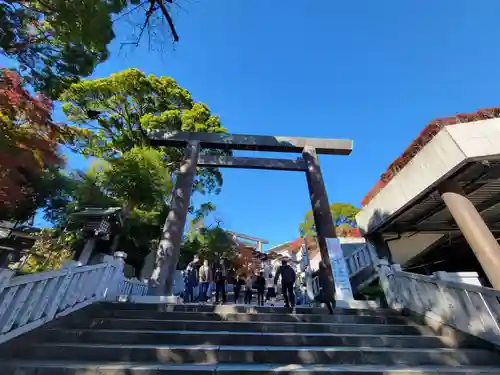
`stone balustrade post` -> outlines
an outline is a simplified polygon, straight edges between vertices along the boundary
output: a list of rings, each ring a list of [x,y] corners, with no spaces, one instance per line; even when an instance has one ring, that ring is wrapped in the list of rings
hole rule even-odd
[[[388,306],[392,308],[399,308],[398,303],[398,291],[395,284],[394,279],[394,273],[402,270],[400,264],[390,264],[386,258],[381,258],[383,259],[378,259],[377,267],[377,271],[379,275],[379,283],[384,293]]]
[[[127,257],[126,253],[120,251],[116,251],[112,256],[106,254],[103,258],[104,263],[109,263],[114,265],[114,269],[112,270],[112,274],[107,278],[109,284],[107,286],[103,286],[108,289],[106,295],[107,299],[116,299],[120,294],[120,287],[124,279],[125,279],[124,272],[125,261]]]

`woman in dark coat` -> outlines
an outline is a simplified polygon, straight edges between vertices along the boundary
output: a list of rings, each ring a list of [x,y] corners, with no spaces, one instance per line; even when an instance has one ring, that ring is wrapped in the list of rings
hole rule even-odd
[[[265,281],[265,280],[263,272],[260,272],[256,279],[255,278],[254,287],[257,291],[257,302],[259,306],[263,306],[264,304]]]
[[[326,304],[330,314],[333,314],[333,310],[336,304],[335,297],[335,289],[334,285],[330,281],[328,273],[328,269],[323,261],[320,261],[318,270],[314,276],[318,276],[319,280],[320,288],[320,292],[316,299],[319,302]]]

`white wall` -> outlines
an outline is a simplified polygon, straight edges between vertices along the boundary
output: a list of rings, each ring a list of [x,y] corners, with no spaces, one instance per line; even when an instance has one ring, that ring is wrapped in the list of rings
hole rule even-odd
[[[415,234],[411,233],[406,233],[401,235],[401,239],[393,240],[387,242],[393,257],[393,262],[404,266],[411,259],[419,254],[445,235],[437,233],[419,233]]]
[[[469,123],[458,124],[445,127],[357,214],[356,220],[361,230],[368,232],[376,228],[391,215],[408,203],[429,187],[460,166],[460,164],[468,159],[500,155],[500,118]]]
[[[375,230],[393,214],[408,204],[421,193],[456,170],[464,163],[472,159],[479,159],[500,155],[500,118],[469,123],[458,124],[445,127],[358,213],[356,220],[361,230],[367,232]],[[426,234],[420,233],[412,236],[404,235],[402,239],[388,242],[395,262],[404,264],[443,236],[439,234]]]
[[[347,237],[339,237],[344,256],[349,256],[355,251],[359,249],[360,247],[365,246],[365,238]],[[298,251],[297,253],[292,253],[286,249],[279,251],[275,251],[279,255],[286,256],[297,261],[302,261],[302,251]],[[315,271],[319,268],[319,263],[321,260],[321,256],[318,250],[314,256],[309,258],[310,265],[312,270]],[[277,267],[282,261],[275,259],[272,264]]]

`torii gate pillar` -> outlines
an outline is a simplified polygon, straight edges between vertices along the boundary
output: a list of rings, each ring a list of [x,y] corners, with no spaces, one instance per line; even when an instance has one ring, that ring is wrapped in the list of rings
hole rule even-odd
[[[172,296],[173,279],[179,258],[181,242],[191,198],[192,188],[196,174],[197,161],[199,155],[200,145],[198,141],[190,141],[186,146],[183,161],[180,168],[172,195],[171,207],[164,225],[159,245],[156,256],[155,264],[151,278],[149,294],[160,296],[164,295],[168,296]]]
[[[320,250],[321,258],[330,272],[328,274],[331,283],[334,285],[333,273],[327,246],[326,238],[337,238],[336,230],[330,209],[330,206],[320,166],[316,151],[313,147],[305,146],[303,153],[303,158],[306,164],[306,176],[312,209],[316,230],[318,243]]]

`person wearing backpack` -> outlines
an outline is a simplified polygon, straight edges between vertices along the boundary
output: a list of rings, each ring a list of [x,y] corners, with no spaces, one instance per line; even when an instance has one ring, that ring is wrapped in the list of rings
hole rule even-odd
[[[294,270],[287,262],[288,261],[284,259],[275,276],[274,283],[276,285],[280,276],[281,276],[281,281],[282,291],[285,302],[285,308],[295,308],[295,301],[294,286],[296,279],[296,274]]]

